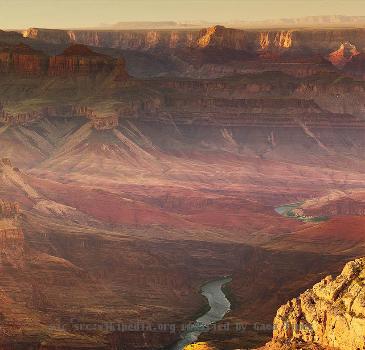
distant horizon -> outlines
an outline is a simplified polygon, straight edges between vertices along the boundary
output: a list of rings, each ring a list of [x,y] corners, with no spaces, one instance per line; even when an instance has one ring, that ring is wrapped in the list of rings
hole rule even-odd
[[[149,22],[154,23],[170,21],[180,23],[214,23],[218,24],[263,21],[276,21],[282,19],[293,19],[309,17],[336,16],[351,16],[358,17],[365,16],[365,8],[361,0],[247,0],[111,0],[11,0],[0,0],[1,27],[8,30],[13,29],[19,30],[34,27],[55,29],[94,28],[111,27],[119,23],[138,23]]]
[[[306,28],[335,28],[340,27],[347,28],[358,28],[365,27],[365,16],[325,15],[327,16],[311,16],[287,18],[270,19],[264,20],[249,20],[221,22],[195,21],[176,21],[172,20],[158,21],[122,21],[108,24],[104,23],[97,26],[73,27],[52,27],[34,26],[19,28],[0,28],[0,29],[10,31],[23,31],[32,28],[56,30],[104,30],[133,29],[193,29],[197,29],[211,26],[220,25],[233,28],[251,29],[268,28],[291,28],[295,29]],[[321,20],[330,19],[333,21],[326,21],[319,22],[320,18]]]

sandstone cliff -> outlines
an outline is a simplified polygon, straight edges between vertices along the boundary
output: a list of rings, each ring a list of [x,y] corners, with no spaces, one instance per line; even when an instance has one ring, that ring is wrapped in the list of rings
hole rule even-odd
[[[89,75],[89,74],[105,72],[109,73],[113,71],[115,67],[115,60],[105,55],[99,54],[94,52],[86,46],[82,45],[72,45],[65,50],[62,54],[50,58],[48,72],[48,74],[52,76],[72,74]]]
[[[222,26],[214,26],[200,31],[194,30],[184,30],[178,31],[172,30],[150,31],[146,30],[134,31],[125,30],[121,31],[75,30],[71,31],[31,28],[23,32],[24,37],[42,40],[47,42],[60,44],[71,43],[79,43],[92,46],[105,47],[110,47],[133,50],[144,50],[154,48],[184,48],[198,46],[204,47],[209,46],[254,51],[271,48],[294,49],[306,49],[329,54],[338,48],[342,43],[349,42],[361,50],[365,47],[364,29],[305,29],[279,30],[246,30],[226,28]]]
[[[49,57],[44,53],[34,49],[27,45],[21,43],[16,45],[8,44],[0,45],[0,73],[14,73],[32,77],[49,75],[52,76],[78,75],[88,75],[100,73],[111,73],[115,75],[115,80],[121,81],[129,78],[125,65],[125,60],[121,57],[116,59],[112,57],[94,52],[86,46],[78,44],[72,45],[65,49],[63,53],[55,56]]]
[[[217,349],[213,346],[205,342],[198,342],[184,347],[184,350],[215,350]]]
[[[351,62],[352,58],[360,54],[360,53],[355,46],[348,42],[344,43],[342,43],[339,48],[339,49],[331,53],[328,58],[332,64],[340,68],[344,67],[348,62]]]
[[[46,55],[40,51],[35,50],[28,46],[24,44],[19,44],[14,46],[12,45],[7,45],[3,46],[0,50],[0,72],[5,73],[18,73],[31,76],[38,75],[42,74],[45,70],[48,63],[48,59]]]
[[[312,344],[326,348],[347,349],[365,349],[365,290],[364,286],[365,276],[365,257],[347,263],[340,275],[335,278],[328,276],[312,288],[306,291],[297,298],[293,299],[279,309],[274,320],[274,330],[272,342],[267,345],[266,349],[275,348],[289,349],[296,348],[304,348]]]

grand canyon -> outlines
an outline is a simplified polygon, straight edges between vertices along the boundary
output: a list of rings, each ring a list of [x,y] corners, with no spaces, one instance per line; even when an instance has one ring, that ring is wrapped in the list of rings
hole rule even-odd
[[[162,29],[55,29],[33,28],[0,31],[0,350],[125,350],[336,349],[365,350],[365,67],[365,26],[306,27],[297,25],[276,27],[236,28],[221,25],[176,27],[167,22]],[[186,331],[186,326],[206,322],[204,331]],[[226,309],[212,317],[215,297]]]

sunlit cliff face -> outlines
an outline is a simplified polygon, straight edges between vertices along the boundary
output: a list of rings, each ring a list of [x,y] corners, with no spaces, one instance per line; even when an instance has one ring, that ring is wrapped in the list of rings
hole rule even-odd
[[[216,350],[216,348],[209,345],[208,343],[204,342],[200,342],[196,343],[189,345],[184,348],[184,350]]]
[[[280,31],[282,32],[277,32],[273,38],[274,33],[266,32],[261,32],[260,35],[259,40],[261,49],[267,49],[271,45],[278,48],[288,48],[292,47],[292,32],[290,31]]]
[[[281,32],[276,34],[275,41],[275,45],[281,48],[290,48],[292,45],[292,33],[291,31],[287,31],[285,32]]]
[[[269,37],[269,33],[262,33],[264,32],[260,33],[260,45],[262,49],[265,49],[269,47],[270,41]]]
[[[357,49],[355,45],[354,45],[349,42],[344,42],[346,43],[341,43],[340,48],[329,55],[329,59],[333,65],[334,65],[340,68],[344,67],[347,63],[351,61],[353,57],[359,55],[360,53]]]

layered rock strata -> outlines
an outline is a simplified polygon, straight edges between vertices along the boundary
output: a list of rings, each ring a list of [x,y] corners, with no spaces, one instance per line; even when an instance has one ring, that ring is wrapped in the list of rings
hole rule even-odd
[[[45,71],[48,64],[48,59],[46,55],[40,51],[35,50],[28,46],[23,44],[19,44],[14,46],[10,45],[6,45],[1,48],[0,53],[0,73],[18,73],[32,76],[41,75]]]
[[[257,51],[276,48],[283,49],[302,49],[306,48],[318,52],[333,52],[343,43],[350,42],[360,50],[365,48],[364,29],[303,29],[281,30],[246,30],[226,28],[222,26],[215,26],[199,31],[194,29],[177,31],[173,30],[154,30],[128,31],[70,30],[72,31],[33,28],[29,28],[23,32],[23,37],[37,39],[52,43],[62,44],[75,43],[99,47],[111,47],[132,50],[147,50],[153,48],[179,48],[202,47],[210,46],[240,50]]]
[[[68,48],[61,54],[50,58],[49,62],[48,73],[51,76],[75,74],[82,75],[89,75],[95,73],[100,73],[104,72],[109,73],[113,71],[116,66],[116,63],[114,59],[105,55],[99,54],[94,52],[84,45],[73,45]]]
[[[67,48],[60,54],[55,56],[49,57],[43,52],[35,50],[29,46],[24,44],[11,45],[12,44],[0,45],[0,73],[12,73],[30,76],[68,76],[81,75],[85,76],[102,73],[113,73],[117,81],[130,78],[125,67],[125,60],[121,57],[116,59],[93,51],[85,45],[74,44]]]
[[[114,115],[108,115],[110,116],[100,117],[96,117],[92,118],[92,122],[93,126],[96,130],[108,130],[113,129],[118,126],[118,116]]]

